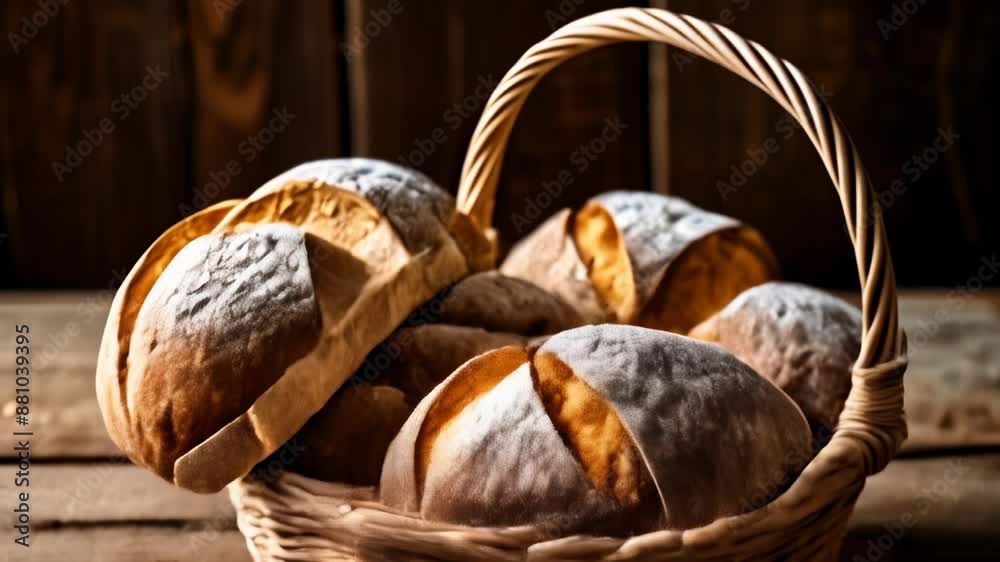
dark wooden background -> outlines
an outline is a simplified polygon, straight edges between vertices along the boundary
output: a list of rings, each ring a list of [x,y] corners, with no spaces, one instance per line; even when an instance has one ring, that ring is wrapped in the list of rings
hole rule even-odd
[[[634,2],[610,0],[398,0],[403,9],[384,26],[375,21],[388,0],[92,0],[68,2],[17,51],[3,44],[3,133],[0,140],[2,286],[29,288],[103,287],[127,270],[149,243],[193,205],[245,195],[279,171],[311,158],[352,154],[407,161],[454,191],[466,145],[483,103],[474,96],[480,82],[499,78],[525,49],[567,19]],[[654,189],[683,196],[702,206],[747,220],[764,231],[779,253],[787,277],[829,287],[856,287],[855,269],[836,198],[818,158],[801,132],[784,141],[776,131],[783,114],[763,94],[702,60],[679,66],[673,52],[632,44],[605,49],[563,66],[543,82],[524,110],[507,157],[496,221],[507,244],[519,236],[513,220],[546,182],[569,169],[575,182],[546,214],[610,188]],[[651,4],[722,21],[794,62],[832,95],[831,102],[851,131],[880,190],[901,179],[907,188],[885,210],[901,285],[965,285],[1000,245],[996,217],[1000,202],[992,170],[995,87],[989,79],[996,65],[996,2],[927,0],[886,38],[878,20],[889,21],[903,0],[821,0],[794,2],[771,0],[653,0]],[[723,199],[716,186],[769,137],[779,137],[781,149],[736,192]],[[572,159],[575,149],[601,133],[604,119],[617,117],[629,127],[583,172]],[[60,182],[52,167],[106,117],[116,128]],[[903,165],[933,143],[939,128],[951,127],[961,138],[914,181]],[[241,143],[267,125],[273,110],[285,108],[296,118],[251,160]],[[124,120],[112,103],[141,83],[149,65],[169,74]],[[2,30],[22,34],[23,20],[41,10],[38,0],[5,0]],[[213,197],[200,198],[233,160],[241,170]],[[428,157],[410,157],[419,144],[435,148]],[[471,109],[465,118],[448,109],[464,102]]]

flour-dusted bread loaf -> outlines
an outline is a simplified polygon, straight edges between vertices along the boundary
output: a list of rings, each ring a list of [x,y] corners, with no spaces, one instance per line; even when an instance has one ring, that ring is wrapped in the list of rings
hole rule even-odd
[[[211,493],[244,474],[294,434],[359,366],[370,350],[389,335],[413,311],[445,287],[490,261],[489,244],[465,216],[456,212],[451,197],[419,173],[387,163],[362,159],[316,161],[291,170],[269,182],[246,200],[221,203],[189,217],[168,230],[142,256],[116,295],[104,334],[97,370],[98,398],[111,438],[136,462],[183,487]]]
[[[591,322],[619,322],[683,333],[718,310],[746,288],[777,278],[777,262],[770,248],[757,231],[730,218],[704,211],[678,198],[647,192],[613,191],[594,198],[577,212],[565,210],[556,214],[513,248],[501,267],[502,273],[530,281],[561,296],[577,308]]]
[[[433,321],[469,326],[477,326],[490,331],[513,333],[530,336],[546,335],[577,327],[586,323],[585,318],[569,303],[559,296],[530,282],[505,275],[497,271],[485,271],[466,277],[442,298],[440,314],[430,310]]]
[[[798,284],[773,282],[750,289],[741,294],[721,311],[693,329],[690,334],[694,338],[718,343],[779,386],[799,405],[809,422],[815,435],[823,441],[831,437],[850,390],[853,365],[860,352],[862,328],[861,313],[857,308],[823,291]]]
[[[302,449],[292,462],[281,465],[284,469],[317,479],[356,485],[378,485],[384,457],[389,445],[417,403],[438,384],[471,357],[504,346],[525,344],[527,338],[513,334],[488,332],[480,328],[440,324],[430,324],[400,329],[372,351],[358,370],[348,381],[296,435],[291,442]]]
[[[691,528],[759,506],[791,483],[810,452],[809,428],[799,408],[776,387],[723,349],[674,334],[632,326],[600,325],[574,329],[555,335],[536,350],[512,345],[473,358],[432,391],[415,410],[389,448],[381,479],[381,500],[388,505],[430,519],[470,525],[507,526],[534,525],[554,534],[584,533],[626,535],[657,530]]]
[[[494,271],[474,274],[465,278],[412,313],[405,326],[371,351],[361,366],[338,393],[306,424],[293,441],[301,450],[294,462],[283,468],[318,479],[360,485],[378,484],[383,459],[391,439],[401,427],[409,413],[425,395],[471,357],[506,346],[530,344],[529,337],[555,332],[579,326],[582,322],[570,306],[557,297],[525,281],[506,277]]]

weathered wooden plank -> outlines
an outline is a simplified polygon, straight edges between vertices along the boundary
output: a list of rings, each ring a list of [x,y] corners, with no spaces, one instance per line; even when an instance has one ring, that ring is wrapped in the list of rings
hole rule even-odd
[[[185,195],[185,213],[225,199],[244,196],[281,171],[308,160],[341,155],[345,151],[342,112],[338,24],[335,3],[326,0],[235,2],[188,0],[190,14],[188,30],[193,68],[193,87],[199,103],[195,111],[192,138],[193,161],[189,190]],[[176,219],[182,214],[174,209]]]
[[[114,458],[120,454],[106,433],[97,403],[94,382],[97,354],[111,296],[110,292],[86,292],[63,293],[0,293],[0,325],[10,332],[9,344],[0,344],[0,365],[14,365],[14,325],[28,324],[31,367],[31,397],[28,429],[34,432],[32,454],[34,458]],[[13,426],[16,405],[10,388],[0,391],[0,421]],[[0,449],[0,458],[10,458],[15,454],[8,446]]]
[[[905,405],[911,435],[904,445],[904,452],[955,447],[986,446],[1000,446],[1000,300],[994,290],[962,297],[957,291],[950,296],[940,293],[905,293],[900,308],[901,323],[907,332],[910,362],[905,381]]]
[[[36,463],[31,466],[28,487],[15,487],[13,477],[0,479],[0,492],[6,498],[16,498],[18,492],[27,491],[30,495],[31,523],[36,528],[41,529],[69,524],[109,524],[133,521],[141,521],[150,524],[182,524],[194,522],[207,522],[219,530],[232,530],[236,528],[234,510],[225,492],[211,495],[201,495],[173,486],[150,472],[137,466],[106,461],[60,464]],[[6,509],[0,516],[0,523],[9,528],[16,521],[15,512]],[[14,464],[0,464],[0,470],[6,474],[14,472]]]
[[[176,209],[186,178],[185,118],[190,98],[184,85],[185,63],[174,37],[177,27],[177,3],[105,1],[58,3],[57,12],[49,17],[37,1],[19,0],[3,3],[4,29],[24,31],[23,17],[43,23],[18,50],[5,56],[5,115],[3,203],[9,236],[3,241],[10,253],[12,269],[3,271],[6,285],[40,287],[104,286],[114,270],[129,267],[152,239],[176,219]]]
[[[980,257],[996,252],[996,223],[988,214],[998,198],[987,179],[976,179],[992,164],[976,140],[990,139],[980,95],[972,93],[982,74],[978,67],[995,49],[995,34],[978,32],[982,42],[968,39],[999,11],[993,2],[980,11],[965,2],[925,2],[896,30],[886,34],[878,22],[890,22],[901,3],[828,0],[789,3],[770,0],[665,0],[671,9],[722,23],[790,60],[829,95],[829,101],[855,140],[883,204],[899,281],[903,284],[953,286],[974,275]],[[854,262],[843,224],[843,215],[829,179],[806,136],[792,127],[771,99],[729,73],[701,60],[688,59],[673,51],[667,59],[670,89],[668,121],[651,123],[651,127],[669,127],[669,183],[670,191],[709,209],[736,216],[761,229],[773,245],[789,278],[841,288],[856,283]],[[943,153],[933,149],[939,130],[950,126],[959,136]],[[773,155],[762,150],[769,137],[780,147]]]
[[[123,525],[108,527],[73,527],[41,530],[30,535],[31,548],[9,546],[7,552],[9,562],[58,562],[75,561],[132,562],[139,560],[151,562],[204,562],[208,561],[231,562],[249,562],[251,558],[242,535],[235,531],[216,531],[210,527],[197,526],[176,528],[167,526]]]
[[[107,435],[97,403],[94,382],[94,371],[92,367],[81,370],[66,370],[34,375],[32,380],[29,425],[25,427],[15,425],[15,404],[10,392],[4,392],[0,414],[0,422],[12,430],[32,430],[32,456],[37,459],[52,458],[76,458],[115,459],[120,457],[120,452]],[[0,459],[16,457],[16,452],[7,446],[13,439],[6,435],[3,440],[4,446],[0,451]]]
[[[422,171],[454,192],[469,139],[488,96],[500,78],[527,48],[566,22],[600,10],[635,3],[616,0],[580,3],[557,0],[472,3],[457,0],[429,3],[377,0],[348,0],[347,45],[350,55],[353,152],[403,163]],[[494,219],[504,244],[510,244],[556,210],[579,203],[601,191],[620,188],[649,189],[647,169],[644,46],[628,45],[599,50],[564,65],[540,83],[524,107],[509,144]],[[596,140],[616,118],[627,128],[606,133],[613,141]],[[555,197],[547,195],[542,184],[548,184]],[[568,185],[558,186],[561,171]],[[594,142],[596,150],[580,147]]]
[[[888,562],[932,560],[993,560],[1000,544],[1000,466],[1000,454],[935,458],[895,460],[881,473],[870,478],[856,506],[842,560],[871,562],[877,560]]]
[[[901,322],[909,335],[911,362],[907,373],[905,398],[911,433],[903,452],[955,447],[1000,445],[1000,319],[1000,292],[984,291],[963,299],[949,299],[946,292],[904,292],[900,304]],[[38,457],[107,457],[118,453],[105,432],[96,403],[93,379],[96,357],[110,293],[0,293],[0,325],[29,324],[35,337],[32,349],[43,365],[37,369],[32,407]],[[0,420],[10,420],[14,412],[10,396],[0,397]],[[0,344],[0,363],[13,364],[13,346]],[[0,449],[0,459],[11,453]]]

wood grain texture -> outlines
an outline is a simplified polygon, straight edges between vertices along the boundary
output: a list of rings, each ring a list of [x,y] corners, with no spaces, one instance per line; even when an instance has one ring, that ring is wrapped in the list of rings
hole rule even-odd
[[[358,50],[350,65],[354,152],[397,162],[401,160],[429,175],[448,190],[455,191],[466,146],[490,91],[524,50],[559,26],[587,14],[633,3],[615,0],[576,3],[557,0],[472,3],[453,0],[432,3],[398,2],[402,8],[385,27],[377,24],[379,15],[392,3],[381,0],[350,0],[347,4],[348,18],[347,43]],[[542,82],[525,107],[506,156],[495,219],[503,243],[508,246],[558,209],[582,203],[590,196],[614,188],[649,189],[646,154],[644,45],[623,45],[596,52],[566,65]],[[605,120],[617,119],[626,126],[610,143],[599,139],[607,126]],[[561,172],[567,185],[550,189],[559,195],[551,198],[542,187],[559,181]],[[592,142],[597,143],[592,160],[579,148]],[[366,33],[366,25],[379,33]]]
[[[124,463],[105,433],[92,388],[94,363],[108,302],[100,293],[7,293],[0,293],[0,325],[29,324],[39,344],[33,344],[33,353],[53,344],[57,350],[33,379],[32,423],[34,427],[32,476],[35,523],[33,560],[248,560],[242,537],[235,530],[225,495],[200,496],[175,488],[142,469]],[[1000,348],[1000,294],[988,290],[962,301],[949,300],[944,292],[903,292],[900,318],[908,333],[913,357],[907,376],[907,408],[911,415],[910,440],[924,445],[903,450],[907,454],[945,453],[947,457],[897,459],[881,474],[870,479],[856,510],[843,560],[868,559],[869,540],[878,541],[886,532],[884,524],[901,521],[905,513],[912,513],[915,522],[884,554],[883,560],[989,560],[984,554],[997,549],[995,532],[1000,505],[1000,457],[995,453],[957,456],[947,450],[968,449],[968,439],[978,434],[966,423],[980,419],[957,416],[944,434],[934,415],[922,415],[919,404],[931,401],[936,407],[969,412],[968,404],[996,405],[996,350]],[[949,461],[971,468],[957,481],[947,484]],[[941,310],[949,313],[933,336],[925,340],[918,330],[928,330]],[[10,424],[9,396],[3,395],[0,419]],[[12,364],[12,346],[0,346],[0,363]],[[927,488],[937,499],[925,510],[919,494]],[[0,455],[0,470],[12,467],[7,446]],[[7,496],[13,491],[11,480],[0,481],[0,494]],[[77,336],[62,339],[71,323],[80,326]],[[947,490],[940,494],[933,489],[939,480],[944,480]],[[9,525],[10,513],[1,519]]]
[[[907,297],[900,309],[900,320],[907,333],[911,362],[906,374],[905,405],[911,432],[902,449],[906,454],[953,448],[986,447],[1000,447],[1000,298],[996,290],[963,296],[956,292],[942,298],[940,293],[915,293]]]
[[[891,463],[884,472],[870,478],[857,504],[841,560],[861,561],[978,561],[993,560],[1000,543],[996,530],[1000,527],[1000,455],[994,453],[987,455],[898,460]]]
[[[111,441],[104,426],[96,398],[95,379],[97,352],[111,298],[109,291],[95,291],[53,293],[0,293],[0,325],[9,326],[12,334],[14,325],[28,324],[31,368],[30,430],[34,431],[32,453],[33,458],[85,458],[122,460],[118,449]],[[4,392],[0,398],[0,420],[12,423],[16,406],[12,393]],[[8,365],[14,365],[15,353],[14,345],[0,346],[0,361]],[[0,450],[0,459],[13,457],[14,453],[8,446]]]
[[[112,269],[128,267],[151,239],[173,221],[184,180],[183,131],[176,126],[184,117],[190,98],[178,76],[185,74],[176,39],[177,17],[173,3],[140,2],[124,3],[102,0],[61,5],[55,16],[36,18],[47,23],[16,53],[6,52],[3,88],[5,98],[3,216],[10,235],[4,242],[13,268],[5,272],[3,284],[35,287],[104,286]],[[42,11],[37,1],[17,0],[3,4],[4,29],[23,31],[23,19]],[[151,68],[156,76],[147,80]]]
[[[151,524],[182,526],[191,523],[206,523],[220,530],[236,530],[234,511],[225,493],[210,495],[201,495],[178,488],[137,466],[100,461],[87,463],[37,464],[31,467],[30,488],[16,488],[12,478],[0,481],[0,491],[13,499],[19,491],[39,491],[31,494],[32,525],[44,529],[66,524],[113,524],[132,521],[142,521]],[[15,514],[9,511],[0,516],[0,521],[7,527],[15,523]]]
[[[276,174],[308,160],[339,156],[346,152],[340,73],[342,64],[337,51],[339,38],[336,3],[328,0],[233,2],[218,2],[211,0],[187,0],[191,69],[190,83],[197,101],[191,121],[191,182],[184,202],[197,209],[224,199],[245,196]]]
[[[900,320],[908,335],[911,359],[907,374],[905,396],[910,438],[904,443],[903,454],[955,448],[1000,446],[1000,309],[1000,292],[985,291],[960,298],[936,291],[904,292],[900,302]],[[31,421],[37,431],[35,454],[41,458],[107,458],[120,454],[107,436],[96,402],[94,379],[96,354],[110,301],[109,291],[57,293],[0,293],[0,325],[30,324],[33,336],[32,352],[37,358]],[[0,420],[9,420],[15,414],[10,396],[0,398]],[[13,347],[0,347],[0,362],[13,364]],[[0,448],[0,458],[8,458],[12,452]]]
[[[857,144],[882,202],[899,285],[953,285],[975,275],[979,258],[996,251],[996,226],[984,213],[997,198],[982,172],[983,154],[973,139],[984,139],[984,113],[977,88],[982,72],[968,60],[983,61],[996,53],[994,33],[973,32],[994,16],[998,7],[961,2],[925,2],[895,31],[881,31],[879,21],[891,23],[897,2],[878,2],[822,0],[793,4],[771,0],[664,0],[669,9],[721,22],[797,64],[814,83],[830,94],[829,100]],[[657,96],[667,95],[669,120],[651,127],[669,127],[669,191],[703,207],[737,217],[761,229],[774,245],[787,277],[830,287],[854,287],[856,279],[838,202],[804,133],[790,127],[777,106],[761,94],[724,71],[675,51],[667,57],[669,69]],[[920,164],[914,163],[950,125],[961,136],[951,147]],[[777,148],[762,165],[752,161],[771,138]],[[974,47],[967,38],[974,34],[980,38]]]
[[[0,241],[0,262],[4,263],[3,285],[21,287],[104,287],[118,271],[126,271],[160,233],[184,215],[222,199],[245,195],[279,172],[308,159],[341,155],[345,150],[335,11],[336,3],[324,0],[288,3],[275,0],[252,2],[122,2],[99,1],[64,5],[17,54],[4,55],[12,63],[3,83],[5,125],[2,140],[3,216],[0,229],[9,236]],[[38,2],[15,0],[2,9],[4,29],[21,29],[21,19],[40,11]],[[271,128],[276,111],[291,117]],[[56,174],[54,164],[77,163]],[[82,157],[67,157],[67,147]]]
[[[67,527],[40,531],[32,535],[30,549],[17,548],[25,552],[12,550],[7,553],[9,562],[77,562],[133,562],[139,560],[151,562],[250,562],[251,558],[242,535],[237,531],[217,531],[209,527],[196,526],[188,527],[164,527],[133,524],[115,526],[81,527]]]
[[[453,190],[469,136],[483,103],[474,96],[481,80],[498,79],[527,47],[564,22],[596,11],[633,3],[622,0],[484,2],[388,0],[114,2],[97,0],[64,5],[30,40],[5,54],[0,141],[0,286],[48,288],[99,287],[130,266],[152,239],[186,212],[223,198],[243,195],[280,170],[307,159],[352,153],[408,162]],[[514,135],[496,213],[505,245],[555,210],[612,187],[666,190],[761,228],[776,247],[788,277],[834,287],[854,286],[853,266],[834,195],[806,139],[779,122],[782,113],[761,94],[721,70],[658,48],[631,45],[594,53],[554,73],[531,98]],[[992,181],[995,86],[984,78],[998,51],[992,28],[1000,5],[962,0],[923,3],[898,29],[879,28],[896,16],[896,2],[818,0],[790,5],[773,0],[653,0],[643,3],[720,21],[788,58],[832,94],[831,102],[855,139],[883,199],[900,285],[953,285],[975,275],[979,257],[994,255],[1000,231],[991,214],[1000,202]],[[602,119],[617,116],[630,127],[582,172],[573,152],[602,133]],[[724,200],[717,187],[771,137],[781,148]],[[116,128],[60,182],[52,168],[106,119]],[[10,0],[0,11],[4,29],[22,34],[23,20],[40,10],[37,0]],[[247,142],[269,124],[273,110],[286,108],[296,117],[266,145]],[[141,102],[121,102],[158,63],[169,76]],[[924,169],[914,163],[949,126],[961,137]],[[550,204],[540,184],[555,181],[564,169],[575,182]],[[385,20],[385,11],[394,1],[402,10]]]

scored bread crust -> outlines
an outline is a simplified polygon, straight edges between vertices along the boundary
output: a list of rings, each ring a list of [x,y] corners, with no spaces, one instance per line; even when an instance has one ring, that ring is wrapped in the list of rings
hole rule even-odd
[[[368,464],[360,471],[358,459],[384,458],[388,444],[378,432],[369,439],[359,438],[347,448],[344,433],[356,436],[358,432],[337,427],[344,417],[327,411],[334,408],[357,413],[358,423],[371,425],[376,430],[395,433],[402,425],[395,402],[390,400],[372,401],[372,385],[399,390],[406,406],[413,408],[431,390],[467,360],[488,351],[510,345],[530,346],[536,337],[578,326],[583,322],[578,314],[561,299],[528,282],[508,277],[493,270],[469,275],[412,313],[405,325],[370,352],[362,365],[342,388],[296,435],[297,443],[305,449],[289,469],[309,477],[358,485],[378,484],[382,464]],[[385,423],[369,424],[364,419],[381,415],[378,408],[385,408]],[[355,386],[366,390],[347,391]]]
[[[418,485],[418,437],[422,430],[429,411],[437,404],[438,397],[459,383],[465,384],[463,389],[475,392],[453,392],[460,398],[463,394],[471,400],[495,386],[506,374],[505,369],[513,369],[526,361],[528,356],[524,349],[519,346],[507,346],[471,358],[424,397],[414,410],[390,445],[384,463],[379,487],[382,501],[392,507],[410,512],[419,512],[423,484]]]
[[[193,214],[170,228],[160,236],[140,258],[124,280],[113,300],[102,338],[96,375],[96,385],[98,402],[106,428],[115,444],[134,461],[141,453],[137,450],[142,446],[133,442],[130,426],[131,422],[130,409],[127,405],[128,375],[127,365],[129,346],[134,324],[140,308],[156,280],[172,259],[190,242],[214,228],[239,201],[231,200],[218,203]]]
[[[553,336],[532,355],[524,348],[505,348],[476,357],[461,367],[421,402],[390,446],[380,483],[383,503],[430,518],[464,524],[507,525],[529,524],[560,533],[632,534],[666,528],[687,530],[721,517],[740,513],[763,498],[770,500],[794,479],[810,454],[810,431],[799,408],[771,383],[721,348],[669,333],[631,326],[601,325],[570,330]]]
[[[133,375],[126,399],[131,418],[130,429],[137,456],[156,472],[172,479],[174,461],[248,408],[290,365],[308,353],[317,342],[321,321],[309,269],[304,233],[297,227],[275,223],[250,231],[220,236],[201,236],[184,247],[173,259],[150,290],[137,316],[131,342],[129,369]],[[153,440],[136,436],[156,436]]]
[[[292,168],[269,181],[251,195],[248,199],[260,198],[279,190],[288,182],[306,179],[356,192],[372,204],[388,219],[408,248],[414,254],[437,245],[443,236],[452,238],[466,256],[470,271],[481,271],[495,266],[496,257],[493,245],[466,215],[457,212],[454,198],[421,172],[383,161],[365,158],[344,158],[311,161]]]
[[[772,282],[749,289],[741,294],[723,309],[691,330],[691,337],[719,344],[773,382],[794,400],[803,411],[814,433],[831,436],[850,390],[853,365],[860,352],[861,343],[862,319],[860,310],[844,301],[824,291],[795,283]]]
[[[313,478],[356,485],[374,485],[378,483],[386,450],[416,404],[444,379],[471,357],[505,346],[525,343],[527,338],[514,334],[489,332],[477,327],[442,324],[429,324],[399,329],[387,340],[371,351],[363,364],[351,378],[296,435],[297,441],[304,449],[289,470]]]
[[[407,180],[414,173],[389,164],[356,159],[319,161],[281,175],[245,201],[210,208],[184,220],[157,241],[126,279],[113,305],[99,359],[97,380],[101,406],[111,437],[130,457],[184,488],[212,493],[245,473],[294,434],[360,364],[368,350],[386,337],[411,311],[469,271],[470,263],[482,262],[482,256],[466,256],[447,228],[456,221],[444,208],[450,197],[428,190],[422,180]],[[214,361],[212,349],[200,351],[202,360],[190,364],[189,346],[171,344],[149,371],[138,372],[148,361],[141,346],[132,346],[132,328],[154,285],[183,247],[202,235],[214,241],[253,233],[276,223],[286,223],[301,230],[320,328],[313,331],[293,313],[250,307],[245,313],[272,317],[270,326],[295,325],[287,333],[300,335],[304,343],[290,346],[286,358],[266,365],[252,361]],[[233,387],[262,391],[257,397],[241,396],[239,402],[253,404],[200,442],[176,443],[171,401],[178,401],[177,412],[199,407],[212,408],[213,400],[233,400]],[[229,384],[223,373],[212,372],[207,387],[187,391],[177,384],[173,393],[156,398],[150,389],[135,390],[158,377],[194,377],[199,369],[213,370],[218,365],[229,371]],[[214,314],[196,323],[173,322],[179,333],[197,329],[206,336],[227,331],[225,314]],[[157,316],[171,317],[192,303],[153,299],[144,315],[158,326]],[[396,227],[420,207],[415,201],[427,194],[436,226],[425,221],[399,232]],[[347,178],[345,170],[354,166],[357,173],[342,186],[327,184],[318,177]],[[181,373],[186,362],[194,372],[176,376],[161,368],[172,358]],[[146,338],[148,351],[171,334],[160,329],[155,339]],[[195,441],[211,430],[205,426],[187,436]],[[203,282],[219,283],[208,265]],[[134,420],[151,411],[153,419],[139,424]],[[148,396],[146,401],[129,403],[127,396]],[[239,334],[230,334],[229,343],[239,346]],[[377,200],[386,215],[366,198],[370,195]],[[198,340],[198,333],[188,333],[189,342]],[[220,419],[231,414],[219,408]],[[171,471],[166,467],[178,452]],[[254,336],[243,330],[244,341]],[[263,320],[244,324],[258,327]],[[338,170],[324,176],[323,169]]]
[[[611,322],[633,324],[684,333],[699,321],[718,310],[745,288],[774,279],[778,274],[777,261],[761,235],[755,230],[731,218],[702,210],[679,198],[649,192],[613,191],[594,197],[575,213],[565,209],[553,216],[512,249],[500,270],[506,274],[530,281],[558,294],[581,311],[592,322]]]
[[[551,217],[512,248],[499,269],[502,274],[528,281],[570,303],[587,323],[609,321],[609,313],[590,280],[588,270],[568,233],[572,225],[573,213],[568,209],[564,209]]]
[[[561,297],[525,280],[507,276],[496,270],[476,273],[461,280],[443,299],[443,305],[437,320],[443,323],[477,326],[489,331],[511,333],[529,336],[549,334],[576,327],[586,323],[584,317]]]
[[[777,472],[791,478],[811,450],[809,428],[801,411],[785,394],[727,351],[683,336],[634,326],[608,325],[583,327],[552,336],[537,352],[553,354],[573,369],[574,373],[607,399],[631,434],[658,489],[667,523],[670,528],[690,528],[708,523],[720,517],[739,514],[755,493],[770,489]]]

